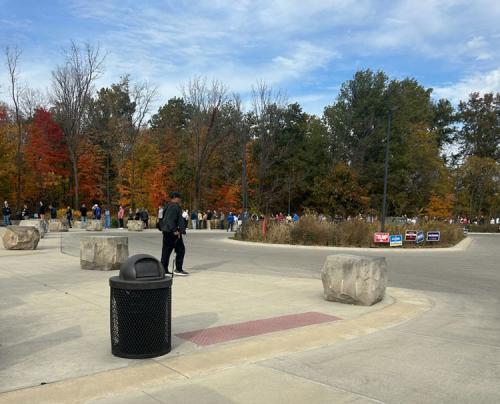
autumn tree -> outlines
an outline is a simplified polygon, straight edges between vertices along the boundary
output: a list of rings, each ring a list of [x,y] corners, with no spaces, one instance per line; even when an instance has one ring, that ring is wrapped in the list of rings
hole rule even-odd
[[[63,201],[69,184],[67,180],[69,172],[68,167],[69,160],[66,146],[63,142],[64,137],[61,129],[53,119],[52,115],[49,111],[42,109],[37,109],[34,114],[32,123],[28,125],[27,136],[27,141],[23,151],[26,162],[26,173],[29,174],[24,176],[25,186],[24,198],[30,201],[34,204],[41,200],[48,200],[52,203],[59,203]]]
[[[470,156],[465,160],[464,164],[457,169],[456,176],[456,183],[458,199],[458,204],[457,209],[459,214],[468,216],[470,218],[482,215],[498,215],[499,212],[493,209],[499,207],[500,193],[500,165],[491,158],[475,156]]]
[[[136,169],[136,163],[137,157],[135,147],[139,139],[141,132],[146,129],[147,122],[147,118],[150,112],[152,104],[157,94],[157,88],[148,82],[136,83],[130,89],[128,76],[126,78],[126,88],[128,92],[132,108],[130,118],[130,123],[124,132],[123,143],[125,154],[130,161],[130,202],[133,208],[136,206],[135,195],[135,186],[138,179]]]
[[[280,159],[279,155],[281,151],[278,147],[276,139],[284,127],[284,119],[286,99],[281,92],[275,91],[264,82],[259,82],[256,86],[252,87],[252,101],[251,134],[255,139],[253,152],[255,161],[258,186],[256,194],[256,205],[258,210],[268,212],[275,196],[276,187],[280,185],[280,180],[269,175],[270,170],[274,163]]]
[[[80,46],[73,42],[65,54],[65,63],[56,67],[52,74],[52,90],[51,99],[55,113],[56,120],[61,127],[68,150],[71,165],[74,197],[75,206],[79,206],[79,170],[78,163],[87,141],[88,113],[95,82],[103,74],[104,64],[104,57],[99,47],[88,44]]]
[[[365,213],[368,206],[367,202],[368,200],[361,186],[359,185],[356,173],[344,163],[338,163],[327,176],[316,178],[313,191],[313,195],[315,203],[314,205],[318,210],[333,216],[339,216],[346,217],[350,215],[356,215],[360,213]]]
[[[94,144],[99,146],[99,150],[104,154],[103,158],[105,166],[104,179],[105,177],[105,200],[109,207],[115,199],[115,184],[119,169],[124,160],[130,152],[128,149],[129,145],[124,142],[128,138],[127,134],[132,130],[132,119],[135,109],[135,104],[130,100],[129,81],[128,76],[125,76],[117,83],[112,84],[109,88],[101,88],[91,103],[89,110],[89,140]]]
[[[218,125],[220,116],[221,109],[227,101],[228,97],[226,88],[221,82],[214,80],[210,82],[205,78],[201,78],[197,77],[189,81],[183,88],[183,97],[186,103],[190,105],[191,109],[191,114],[187,131],[189,135],[190,139],[192,165],[194,174],[194,186],[193,205],[195,210],[200,207],[202,199],[202,186],[207,174],[207,163],[212,157],[218,145],[223,141],[224,137],[227,133],[226,129]]]
[[[460,102],[458,110],[458,115],[462,124],[460,129],[457,133],[457,138],[462,156],[476,156],[482,158],[489,158],[499,162],[500,160],[500,93],[487,93],[482,96],[478,92],[470,94],[469,100]]]
[[[448,173],[440,156],[441,146],[448,141],[450,134],[448,130],[451,123],[449,105],[442,101],[437,107],[431,98],[432,89],[425,89],[415,79],[389,80],[383,72],[374,72],[367,70],[356,73],[353,79],[343,84],[335,104],[324,109],[324,120],[330,133],[332,157],[334,161],[343,161],[359,173],[359,183],[369,191],[372,209],[379,210],[382,204],[385,153],[387,137],[387,118],[389,111],[395,109],[392,115],[391,139],[389,149],[388,207],[389,214],[415,214],[428,204],[430,196],[434,193],[443,193],[436,189],[447,179]]]
[[[20,85],[19,70],[19,64],[21,55],[21,51],[16,47],[14,48],[6,47],[5,50],[6,63],[8,72],[9,84],[9,92],[13,108],[13,112],[16,131],[16,207],[17,211],[20,211],[21,205],[22,185],[21,176],[23,161],[22,147],[25,142],[26,138],[23,122],[22,109],[22,100],[24,88]]]
[[[185,102],[183,98],[175,97],[168,100],[168,102],[159,108],[157,112],[150,118],[150,131],[151,139],[159,154],[161,161],[161,168],[155,175],[157,185],[164,184],[169,179],[169,186],[181,192],[185,201],[190,204],[194,178],[191,154],[191,146],[190,137],[187,131],[189,121],[191,114],[191,107]],[[155,191],[158,195],[158,202],[167,200],[168,190],[164,189]]]
[[[10,118],[9,111],[7,105],[0,103],[0,186],[0,197],[4,200],[9,200],[12,196],[16,196],[12,192],[15,187],[12,178],[15,178],[16,168],[16,159],[15,146],[17,141],[13,133],[15,133],[15,125]]]

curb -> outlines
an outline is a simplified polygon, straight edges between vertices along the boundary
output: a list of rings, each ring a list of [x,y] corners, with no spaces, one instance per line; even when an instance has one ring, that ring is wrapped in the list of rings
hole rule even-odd
[[[333,345],[377,332],[398,325],[418,316],[431,309],[433,304],[426,296],[406,289],[388,288],[387,293],[394,299],[393,303],[378,310],[366,313],[353,319],[304,327],[221,344],[210,349],[177,356],[144,361],[140,364],[71,379],[63,380],[45,385],[16,390],[0,394],[0,403],[4,404],[34,402],[38,404],[55,403],[80,403],[134,391],[146,387],[170,384],[220,370],[284,355]]]
[[[259,246],[275,248],[287,248],[308,249],[312,249],[328,251],[350,251],[375,252],[379,251],[386,252],[409,253],[416,252],[422,253],[424,252],[463,251],[469,247],[472,241],[471,237],[466,237],[455,245],[450,247],[422,248],[415,248],[379,247],[375,248],[367,247],[340,247],[318,246],[297,245],[289,244],[268,243],[237,240],[232,238],[227,238],[223,239],[224,242],[244,244],[244,245]]]

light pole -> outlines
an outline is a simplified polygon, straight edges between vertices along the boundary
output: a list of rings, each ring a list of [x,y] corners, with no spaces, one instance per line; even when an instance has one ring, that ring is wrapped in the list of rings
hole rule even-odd
[[[247,139],[246,128],[244,127],[242,131],[242,209],[243,207],[242,218],[244,224],[247,218],[247,202],[248,204],[247,197],[248,199],[247,192],[247,170],[246,151]]]
[[[290,211],[291,209],[291,179],[289,175],[288,180],[288,215],[291,215]]]
[[[389,148],[391,133],[391,126],[392,114],[396,108],[390,108],[388,114],[387,134],[386,141],[385,159],[384,172],[384,181],[383,196],[383,200],[381,220],[381,227],[380,231],[384,233],[385,227],[385,223],[387,208],[387,198],[388,176],[389,154]]]

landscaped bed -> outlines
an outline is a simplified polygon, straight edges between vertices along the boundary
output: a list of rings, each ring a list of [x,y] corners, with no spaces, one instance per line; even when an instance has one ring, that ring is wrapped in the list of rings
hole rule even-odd
[[[235,238],[243,241],[264,242],[268,243],[319,246],[357,247],[389,247],[387,243],[374,243],[374,234],[380,230],[380,222],[368,223],[362,220],[354,220],[337,223],[321,221],[314,215],[305,215],[296,224],[278,223],[273,221],[266,223],[266,229],[264,235],[262,222],[248,222],[236,233]],[[428,231],[440,231],[440,241],[424,241],[418,244],[414,241],[403,242],[403,248],[416,248],[449,247],[455,245],[464,238],[463,226],[436,221],[426,221],[415,225],[411,224],[400,226],[386,225],[385,231],[393,235],[402,235],[403,241],[407,230],[423,231],[425,236]]]

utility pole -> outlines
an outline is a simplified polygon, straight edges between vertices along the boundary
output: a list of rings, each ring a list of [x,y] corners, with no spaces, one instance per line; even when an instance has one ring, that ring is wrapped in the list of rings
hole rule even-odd
[[[383,200],[381,220],[381,227],[380,231],[384,233],[385,227],[385,223],[387,208],[387,197],[388,175],[389,153],[389,146],[391,133],[391,129],[392,109],[389,109],[388,116],[387,132],[386,143],[385,157],[384,176]]]

